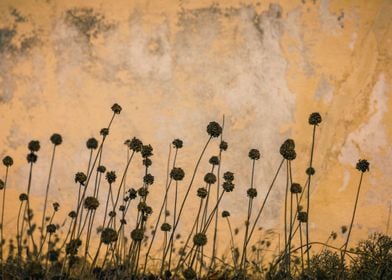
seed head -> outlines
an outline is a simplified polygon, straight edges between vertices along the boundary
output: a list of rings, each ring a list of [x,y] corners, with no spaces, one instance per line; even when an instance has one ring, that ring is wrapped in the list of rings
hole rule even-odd
[[[150,158],[147,158],[143,159],[143,165],[147,167],[151,166],[152,164],[152,160]]]
[[[137,195],[137,191],[133,188],[130,188],[128,191],[128,196],[130,200],[132,200],[136,199]]]
[[[4,181],[0,179],[0,190],[3,190],[5,187],[5,182]]]
[[[259,160],[261,155],[260,154],[259,150],[255,149],[251,149],[248,154],[249,158],[253,160]]]
[[[226,151],[228,148],[228,143],[224,141],[221,141],[220,146],[219,147],[221,151]]]
[[[114,211],[110,211],[108,215],[110,216],[108,217],[114,218],[116,216],[116,212]]]
[[[154,176],[149,173],[147,174],[143,177],[143,179],[144,183],[148,185],[152,185],[154,182]]]
[[[75,175],[75,183],[81,183],[79,184],[84,185],[87,179],[86,173],[85,175],[83,172],[77,172]]]
[[[223,178],[224,180],[228,182],[232,182],[234,179],[234,173],[233,173],[229,171],[228,171],[224,173]]]
[[[369,169],[370,163],[365,159],[361,159],[357,162],[356,167],[356,169],[362,172],[363,173],[367,171],[369,171]]]
[[[342,227],[341,225],[341,230],[342,234],[345,234],[347,231],[347,226],[343,225]]]
[[[208,193],[207,189],[203,188],[199,188],[197,191],[197,196],[201,198],[201,199],[205,199],[203,198],[207,197]]]
[[[51,234],[55,233],[57,228],[56,227],[54,224],[50,224],[48,225],[47,225],[46,229],[49,234]]]
[[[210,185],[215,183],[216,182],[216,178],[215,174],[210,172],[211,173],[207,173],[204,177],[204,181],[208,184],[210,184]]]
[[[25,193],[23,193],[19,195],[19,199],[21,202],[29,200],[28,199],[28,195]]]
[[[196,272],[190,267],[186,269],[182,272],[182,273],[185,279],[187,280],[191,280],[196,279]]]
[[[89,196],[85,198],[84,204],[84,208],[90,210],[96,210],[99,206],[99,202],[97,198],[90,196]]]
[[[114,229],[110,228],[105,228],[101,233],[101,240],[103,243],[108,245],[109,244],[113,242],[117,241],[118,237],[117,233]]]
[[[230,216],[230,212],[225,210],[223,211],[222,212],[222,217],[225,218]]]
[[[120,219],[120,223],[123,225],[126,225],[127,223],[125,219]]]
[[[106,180],[107,180],[109,184],[111,184],[115,182],[117,177],[115,171],[110,171],[106,173]]]
[[[143,229],[134,229],[133,231],[132,229],[131,236],[132,240],[137,241],[135,242],[139,242],[142,241],[144,237],[144,233]]]
[[[322,122],[322,120],[321,115],[317,112],[315,112],[310,114],[309,119],[308,121],[310,125],[317,125]]]
[[[314,175],[315,173],[315,169],[312,167],[308,167],[306,170],[306,174],[310,176]]]
[[[284,159],[289,160],[294,160],[296,157],[295,147],[295,143],[294,140],[290,139],[288,139],[284,141],[280,148],[280,153],[283,157]]]
[[[105,173],[106,171],[106,167],[102,165],[101,165],[97,167],[97,171],[100,173]]]
[[[180,181],[184,179],[185,173],[183,169],[179,167],[173,167],[173,168],[170,173],[170,177],[174,180],[176,181]]]
[[[152,154],[153,149],[151,145],[143,145],[141,148],[141,154],[143,158],[145,158],[153,156],[153,152]]]
[[[97,149],[98,145],[98,141],[94,138],[89,138],[86,143],[86,146],[87,148],[92,150]]]
[[[52,143],[53,144],[56,146],[61,144],[62,142],[62,136],[60,134],[56,133],[54,133],[50,138],[50,140]]]
[[[76,218],[77,214],[75,211],[70,211],[68,215],[71,219],[72,219]]]
[[[7,167],[9,167],[13,165],[13,161],[12,157],[8,156],[5,156],[3,159],[3,165]]]
[[[333,231],[331,233],[331,238],[334,240],[338,239],[337,238],[337,233]]]
[[[119,207],[119,211],[124,212],[126,209],[125,205],[120,205]]]
[[[142,142],[142,141],[135,137],[133,137],[129,144],[129,149],[135,152],[140,152],[142,148],[143,143]]]
[[[59,210],[60,204],[58,202],[54,202],[52,205],[55,212],[57,212]]]
[[[30,163],[35,163],[37,161],[38,157],[34,152],[30,152],[27,156],[27,162]]]
[[[196,246],[203,246],[207,244],[207,237],[204,233],[200,232],[201,233],[196,233],[193,238],[193,241]]]
[[[116,114],[120,114],[122,109],[120,105],[116,103],[114,103],[111,108],[114,113]]]
[[[247,193],[248,197],[252,199],[256,197],[257,195],[257,190],[254,188],[249,188],[247,191]]]
[[[179,149],[183,147],[183,141],[179,139],[175,139],[175,141],[174,139],[172,143],[174,147],[174,148]]]
[[[228,181],[227,181],[223,183],[222,186],[224,190],[224,191],[228,192],[232,192],[233,191],[235,186],[232,182]]]
[[[215,156],[213,156],[209,159],[209,163],[214,166],[215,165],[219,165],[219,157]]]
[[[71,239],[69,243],[67,243],[66,248],[66,254],[69,255],[73,256],[77,254],[78,253],[78,249],[81,245],[82,243],[80,239]]]
[[[30,141],[28,145],[28,149],[32,152],[38,152],[40,148],[40,142],[37,140],[33,140],[31,141]]]
[[[100,131],[100,135],[104,137],[107,137],[105,136],[109,135],[109,129],[107,128],[102,128]]]
[[[171,225],[168,223],[163,223],[161,226],[161,230],[165,232],[167,232],[171,231]]]
[[[207,133],[212,137],[219,137],[222,132],[222,127],[216,122],[210,122],[207,127]]]
[[[308,217],[307,212],[303,211],[302,211],[298,212],[298,214],[297,219],[302,223],[307,223],[308,221]]]
[[[296,183],[292,183],[291,187],[290,189],[291,193],[297,194],[302,192],[302,188],[300,184]]]
[[[147,188],[146,187],[142,187],[138,189],[138,195],[141,197],[145,197],[147,196],[149,192]]]

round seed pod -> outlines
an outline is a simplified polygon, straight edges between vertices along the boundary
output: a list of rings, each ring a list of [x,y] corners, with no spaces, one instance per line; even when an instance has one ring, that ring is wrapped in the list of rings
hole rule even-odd
[[[12,157],[8,156],[5,156],[2,161],[4,166],[9,167],[13,165],[13,161]]]
[[[152,185],[154,182],[154,176],[150,174],[146,174],[143,178],[144,183],[148,185]]]
[[[219,165],[219,157],[217,156],[212,156],[209,160],[209,162],[210,164],[216,166],[214,165]]]
[[[53,144],[56,146],[60,145],[61,144],[63,140],[62,141],[62,136],[60,134],[56,133],[54,133],[50,138],[50,140],[52,143]]]
[[[253,160],[259,160],[261,155],[260,154],[259,150],[255,149],[251,149],[248,154],[249,158]]]
[[[173,167],[173,168],[170,173],[170,177],[174,180],[176,181],[180,181],[184,179],[185,173],[183,169],[179,167]]]
[[[111,108],[112,111],[116,114],[120,114],[122,110],[122,108],[119,104],[115,103],[114,103]]]
[[[234,173],[233,173],[229,171],[228,171],[224,173],[223,178],[225,181],[232,182],[234,179]]]
[[[228,143],[224,141],[221,141],[220,146],[219,147],[221,151],[226,151],[228,148]]]
[[[207,189],[203,188],[199,188],[197,191],[197,196],[201,198],[201,199],[205,199],[203,198],[207,197],[208,193]]]
[[[208,184],[214,184],[216,182],[216,178],[215,174],[214,174],[210,172],[211,173],[207,173],[204,177],[204,181]]]
[[[91,150],[97,149],[98,145],[98,143],[97,139],[96,139],[92,137],[93,138],[89,138],[86,142],[86,147]]]
[[[138,195],[141,197],[145,197],[147,196],[149,192],[147,188],[146,187],[142,187],[138,189]]]
[[[224,191],[228,192],[232,192],[233,191],[235,186],[232,182],[227,181],[223,183],[222,186],[224,190]]]
[[[105,173],[106,171],[106,167],[102,165],[101,165],[97,167],[97,171],[100,173]]]
[[[135,137],[133,137],[133,140],[132,138],[129,144],[129,149],[135,152],[140,152],[143,145],[142,141]]]
[[[96,210],[99,206],[99,202],[97,198],[90,196],[88,197],[86,197],[84,201],[84,208],[90,210]]]
[[[55,233],[57,228],[56,227],[54,224],[49,224],[48,226],[47,224],[46,231],[51,234]]]
[[[222,127],[216,122],[210,122],[207,127],[207,132],[210,136],[215,138],[219,137],[222,132]]]
[[[87,178],[86,174],[85,174],[82,172],[77,172],[75,175],[75,183],[81,183],[79,184],[84,185],[85,181],[86,183]]]
[[[190,267],[186,269],[182,272],[182,273],[185,279],[188,280],[196,279],[196,272]]]
[[[144,236],[144,231],[141,229],[134,229],[133,231],[132,229],[131,236],[132,240],[139,242],[143,240]]]
[[[193,238],[193,241],[196,246],[203,246],[207,244],[207,237],[204,233],[200,232],[201,233],[196,233]]]
[[[142,145],[141,150],[141,154],[143,158],[145,158],[153,156],[153,147],[150,145]]]
[[[370,164],[366,159],[361,159],[357,162],[356,167],[356,169],[362,172],[363,173],[370,170],[369,168]]]
[[[27,201],[28,199],[28,195],[25,193],[23,193],[19,195],[19,199],[22,203],[22,201]]]
[[[254,188],[249,188],[247,191],[247,193],[248,197],[253,199],[254,198],[257,196],[257,190]]]
[[[115,171],[110,171],[106,173],[106,180],[107,180],[109,184],[111,184],[115,182],[117,177]]]
[[[30,163],[35,163],[37,161],[38,157],[34,152],[32,152],[28,154],[26,160],[27,158],[27,162]]]
[[[75,211],[70,211],[68,215],[69,217],[73,219],[76,218],[77,214]]]
[[[322,122],[322,118],[320,114],[317,112],[313,112],[315,113],[311,113],[309,117],[308,121],[310,125],[317,125],[321,123]]]
[[[306,170],[306,174],[310,176],[313,176],[315,173],[315,169],[312,167],[308,167]]]
[[[174,147],[174,148],[179,149],[183,147],[183,141],[179,139],[175,139],[175,141],[174,139],[172,143]]]
[[[117,241],[118,237],[117,233],[114,229],[110,228],[105,228],[101,233],[101,240],[103,243],[108,245],[109,244],[113,242]]]
[[[161,230],[165,232],[167,232],[171,231],[171,225],[168,223],[163,223],[161,226]]]
[[[230,212],[225,210],[223,211],[222,212],[222,217],[225,218],[230,216]]]
[[[100,135],[104,137],[108,136],[109,134],[109,129],[107,128],[102,128],[100,131]]]
[[[308,217],[307,212],[303,211],[302,211],[298,212],[298,214],[297,219],[302,223],[307,223],[308,219]]]
[[[302,192],[302,188],[300,184],[296,183],[292,183],[290,190],[292,192],[290,193],[297,194]]]
[[[28,145],[28,149],[32,152],[38,152],[40,149],[40,142],[37,140],[33,140],[31,141],[30,141]]]

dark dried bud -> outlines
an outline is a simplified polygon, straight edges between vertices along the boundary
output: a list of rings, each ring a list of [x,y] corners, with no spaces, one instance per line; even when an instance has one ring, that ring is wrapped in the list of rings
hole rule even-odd
[[[341,230],[342,234],[345,234],[347,231],[347,226],[343,225],[345,226],[341,226]]]
[[[197,191],[197,196],[203,199],[206,197],[207,197],[208,193],[207,189],[203,188],[199,188]]]
[[[78,251],[78,249],[81,245],[82,243],[80,239],[71,239],[69,243],[67,243],[66,248],[66,254],[69,255],[77,255]]]
[[[110,171],[106,173],[106,180],[107,180],[109,184],[111,184],[115,182],[117,177],[115,171]]]
[[[227,181],[223,183],[222,186],[224,190],[224,191],[228,192],[232,192],[233,191],[235,186],[232,182]]]
[[[40,148],[40,142],[37,140],[33,140],[31,141],[30,141],[28,145],[28,149],[32,152],[38,152]]]
[[[89,149],[94,150],[92,149],[97,149],[98,145],[98,141],[94,138],[89,138],[86,143],[86,147]]]
[[[297,219],[302,223],[307,223],[308,219],[308,217],[307,212],[303,211],[302,211],[298,212],[298,214]]]
[[[100,173],[105,173],[106,171],[106,167],[102,165],[101,165],[97,167],[97,171]]]
[[[59,210],[60,204],[58,202],[54,202],[52,205],[55,212],[57,212]]]
[[[170,177],[174,180],[176,181],[180,181],[184,179],[185,173],[183,169],[179,167],[173,167],[173,168],[170,173]]]
[[[222,127],[216,122],[210,122],[207,127],[207,133],[212,137],[219,137],[222,132]]]
[[[19,195],[19,199],[21,202],[29,200],[28,199],[28,195],[25,193],[23,193]]]
[[[5,187],[5,182],[4,181],[0,179],[0,190],[3,190]]]
[[[147,215],[151,215],[153,212],[152,207],[148,206],[144,209],[146,210],[143,212]]]
[[[233,173],[229,171],[228,171],[224,173],[223,178],[224,180],[228,182],[232,182],[234,179],[234,173]]]
[[[9,167],[13,165],[13,161],[12,157],[8,156],[6,156],[2,159],[4,160],[2,161],[4,166]]]
[[[317,125],[322,122],[322,120],[321,115],[317,112],[315,112],[310,114],[309,119],[308,121],[310,125]]]
[[[109,135],[109,129],[107,128],[102,128],[100,131],[100,135],[104,137],[107,137],[105,136]]]
[[[190,267],[186,269],[182,272],[182,273],[185,279],[187,280],[191,280],[196,279],[196,272]]]
[[[142,148],[142,141],[135,137],[133,137],[129,144],[129,149],[135,152],[140,152]]]
[[[48,226],[47,224],[46,231],[50,234],[51,234],[55,233],[57,228],[56,227],[54,224],[49,224]]]
[[[361,158],[356,165],[356,169],[364,173],[364,172],[369,171],[369,169],[370,163],[365,159],[361,160]]]
[[[90,210],[96,210],[99,206],[99,202],[97,198],[90,196],[88,197],[86,197],[84,203],[84,208]]]
[[[117,233],[114,229],[110,228],[105,228],[101,233],[101,240],[103,243],[108,245],[109,244],[113,242],[117,241],[118,237]]]
[[[288,139],[284,141],[280,148],[280,153],[283,157],[284,159],[289,160],[294,160],[296,157],[295,147],[295,143],[294,140],[290,139]]]
[[[54,250],[50,250],[48,253],[48,258],[50,262],[56,262],[58,261],[59,253],[59,252]]]
[[[152,165],[152,160],[148,158],[144,158],[146,159],[143,159],[143,165],[147,167],[148,167]]]
[[[154,182],[154,176],[150,174],[146,174],[143,178],[144,183],[148,185],[152,185]]]
[[[128,196],[130,200],[134,200],[137,196],[137,191],[133,188],[132,188],[128,190]]]
[[[193,238],[193,241],[196,246],[203,246],[207,244],[207,237],[204,233],[200,232],[201,233],[196,233]]]
[[[228,148],[228,143],[224,141],[221,141],[220,146],[219,147],[221,151],[226,151]]]
[[[62,142],[62,136],[59,134],[55,133],[50,137],[50,141],[56,146],[61,144]]]
[[[337,239],[337,233],[333,231],[332,231],[330,236],[331,236],[332,239],[335,240]]]
[[[174,148],[179,149],[183,147],[183,141],[179,139],[175,139],[175,141],[174,139],[172,143],[174,147]]]
[[[30,163],[34,163],[36,162],[38,157],[35,153],[32,152],[28,154],[27,157],[27,162]]]
[[[163,223],[161,226],[161,230],[165,232],[167,232],[171,231],[171,225],[168,223]]]
[[[116,212],[114,211],[110,211],[108,215],[110,216],[108,217],[114,218],[116,216]]]
[[[134,229],[133,231],[132,229],[131,236],[132,240],[137,241],[135,242],[139,242],[142,241],[144,237],[144,233],[143,229]]]
[[[259,160],[261,155],[260,154],[259,150],[255,149],[251,149],[248,154],[249,158],[253,160]]]
[[[204,181],[208,184],[214,184],[216,182],[216,178],[215,174],[214,174],[210,172],[211,173],[207,173],[204,177]]]
[[[81,183],[79,184],[84,185],[85,181],[86,183],[87,178],[86,174],[85,174],[82,172],[77,172],[75,175],[75,183]]]
[[[292,183],[291,187],[290,189],[291,193],[297,194],[302,192],[302,188],[300,184],[296,183]]]
[[[315,173],[315,169],[312,167],[308,167],[306,170],[306,174],[310,176],[314,175]]]
[[[152,150],[153,152],[153,149],[151,145],[143,145],[141,148],[141,154],[143,158],[151,157],[153,155]]]
[[[222,217],[225,218],[230,216],[230,212],[225,210],[226,211],[222,211]]]
[[[143,187],[141,187],[140,189],[139,187],[138,194],[140,197],[145,197],[147,196],[149,192],[147,188]]]
[[[219,157],[215,156],[213,156],[209,159],[209,163],[212,165],[219,165]]]
[[[112,105],[111,110],[116,114],[120,114],[122,109],[120,105],[116,103]]]
[[[145,202],[141,201],[141,203],[140,201],[137,207],[139,212],[140,211],[145,212],[147,207],[147,204]]]
[[[120,219],[120,223],[123,225],[126,225],[127,223],[125,219]]]
[[[257,190],[254,188],[249,188],[247,191],[247,193],[248,197],[252,199],[256,197],[257,195]]]
[[[119,211],[124,212],[126,209],[125,205],[120,205],[119,207]]]
[[[76,218],[77,214],[75,211],[70,211],[68,215],[71,219],[72,219]]]

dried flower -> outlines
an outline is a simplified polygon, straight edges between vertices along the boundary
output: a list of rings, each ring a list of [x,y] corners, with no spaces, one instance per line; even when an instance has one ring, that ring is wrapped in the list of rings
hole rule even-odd
[[[219,137],[222,132],[222,127],[216,122],[210,122],[207,127],[207,133],[212,137]]]
[[[315,112],[310,114],[309,119],[308,121],[310,125],[317,125],[322,122],[322,120],[321,115],[317,112]]]
[[[224,190],[224,191],[228,192],[232,192],[233,191],[235,186],[232,182],[227,181],[223,183],[222,186]]]
[[[55,212],[57,212],[59,210],[60,204],[58,202],[54,202],[52,205]]]
[[[260,154],[259,150],[255,149],[251,149],[248,154],[249,158],[253,160],[259,160],[261,155]]]
[[[85,174],[82,172],[77,172],[75,175],[75,183],[81,183],[79,184],[84,185],[85,181],[86,183],[87,178],[86,174]]]
[[[51,224],[47,225],[46,229],[49,234],[52,234],[56,232],[56,226],[54,224]]]
[[[256,197],[257,195],[257,190],[254,188],[249,188],[247,191],[247,193],[248,197],[252,199]]]
[[[331,238],[334,240],[338,239],[337,238],[337,233],[333,231],[331,233]]]
[[[108,217],[114,218],[116,216],[116,212],[114,211],[110,211],[108,215],[110,216]]]
[[[362,172],[363,173],[367,171],[369,171],[369,167],[370,163],[365,159],[361,159],[357,162],[356,167],[356,169]]]
[[[77,214],[75,211],[70,211],[68,214],[68,216],[72,219],[76,218]]]
[[[80,239],[71,239],[69,243],[67,243],[66,248],[66,254],[69,255],[76,255],[78,253],[78,249],[81,245],[82,243]]]
[[[146,187],[142,187],[138,189],[138,195],[141,197],[145,197],[147,196],[149,192],[147,188]]]
[[[152,154],[153,149],[151,145],[143,145],[141,148],[141,154],[143,158],[145,158],[153,156],[153,152]]]
[[[105,228],[101,233],[101,240],[103,243],[108,245],[109,244],[113,242],[117,241],[118,237],[117,233],[114,229],[110,228]]]
[[[106,180],[107,180],[109,184],[111,184],[115,182],[117,177],[115,171],[108,171],[106,174]]]
[[[223,211],[222,212],[222,217],[225,218],[230,216],[230,212],[225,210]]]
[[[182,272],[182,273],[185,279],[188,280],[196,279],[196,272],[190,267],[186,269]]]
[[[297,219],[302,223],[307,223],[308,219],[308,217],[307,212],[303,211],[302,211],[298,212],[298,214]]]
[[[28,195],[25,193],[23,193],[19,195],[19,199],[21,202],[29,200],[28,199]]]
[[[143,177],[143,179],[144,183],[148,185],[152,185],[154,182],[154,176],[149,173],[147,174]]]
[[[179,167],[173,167],[173,168],[170,173],[170,177],[174,180],[176,181],[180,181],[184,179],[185,173],[183,169]]]
[[[90,196],[89,196],[85,198],[84,203],[84,208],[90,210],[96,210],[99,206],[99,202],[97,198]]]
[[[143,229],[134,229],[133,231],[132,229],[131,236],[132,240],[137,241],[135,242],[139,242],[142,241],[144,237],[144,233]]]
[[[8,156],[6,156],[2,159],[4,160],[2,161],[4,166],[9,167],[13,165],[13,161],[12,157]]]
[[[89,138],[86,143],[86,146],[87,148],[92,150],[97,149],[98,145],[98,141],[94,138]]]
[[[114,103],[111,108],[112,111],[116,114],[120,114],[120,113],[122,109],[120,105],[116,103]]]
[[[197,196],[203,199],[208,195],[208,193],[207,189],[203,188],[198,188],[197,192]]]
[[[126,225],[127,223],[125,219],[120,219],[120,223],[123,225]]]
[[[314,175],[315,173],[315,169],[312,167],[308,167],[306,170],[306,174],[310,176]]]
[[[102,128],[100,131],[100,135],[104,137],[107,137],[105,136],[109,135],[109,129],[107,128]]]
[[[133,188],[132,188],[128,190],[128,196],[130,200],[134,200],[137,196],[137,191]]]
[[[35,153],[32,152],[28,154],[27,157],[27,162],[30,163],[35,163],[37,161],[38,157]]]
[[[219,157],[217,156],[213,156],[209,159],[209,163],[212,165],[219,165],[220,161],[219,162]]]
[[[0,179],[0,190],[3,190],[5,187],[5,182],[4,181]]]
[[[120,205],[119,207],[119,211],[124,212],[126,209],[125,205]]]
[[[38,152],[40,148],[40,142],[37,140],[33,140],[31,141],[30,141],[28,145],[28,149],[32,152]]]
[[[179,149],[183,147],[183,141],[179,139],[175,139],[175,141],[174,139],[172,143],[174,147],[174,148]]]
[[[224,141],[221,141],[220,146],[219,147],[221,151],[226,151],[228,148],[228,143]]]
[[[200,232],[201,233],[196,233],[193,238],[193,241],[196,246],[203,246],[207,244],[207,237],[204,233]]]
[[[291,193],[297,194],[302,192],[302,188],[300,184],[296,183],[292,183],[291,187],[290,189]]]
[[[294,140],[290,139],[288,139],[284,141],[280,148],[280,153],[283,157],[284,159],[289,160],[294,160],[296,157],[295,147],[295,143]]]
[[[105,173],[106,171],[106,167],[102,165],[101,165],[97,167],[97,171],[100,173]]]
[[[61,144],[63,140],[62,141],[62,136],[60,134],[56,133],[55,133],[50,137],[50,141],[56,146]]]
[[[146,159],[143,159],[143,165],[147,167],[148,167],[152,165],[152,160],[148,158],[144,158]]]
[[[142,148],[142,141],[135,137],[133,137],[129,144],[129,149],[135,152],[140,152]]]
[[[214,184],[216,181],[216,177],[214,173],[208,172],[210,173],[207,173],[204,177],[204,181],[208,184]]]
[[[341,230],[342,234],[345,234],[347,231],[347,226],[343,225],[342,227],[341,225]]]
[[[171,231],[171,225],[168,223],[163,223],[161,226],[161,230],[165,232],[167,232]]]
[[[234,173],[233,173],[229,171],[228,171],[224,173],[223,178],[224,180],[228,182],[232,182],[234,179]]]

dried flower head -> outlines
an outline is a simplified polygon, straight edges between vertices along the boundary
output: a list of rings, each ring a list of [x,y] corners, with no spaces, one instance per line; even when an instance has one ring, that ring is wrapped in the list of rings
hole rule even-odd
[[[82,172],[77,172],[75,175],[75,179],[74,177],[75,183],[81,183],[79,184],[84,185],[85,181],[86,183],[87,178],[86,174]]]
[[[134,188],[130,188],[128,191],[128,196],[130,200],[134,200],[137,196],[137,192]]]
[[[53,144],[56,146],[61,144],[63,140],[62,141],[62,136],[60,134],[56,133],[54,133],[50,138],[50,140],[52,143]]]
[[[111,108],[112,111],[116,114],[120,114],[122,109],[122,108],[119,104],[115,103],[114,103]]]
[[[204,177],[204,181],[208,184],[213,184],[215,183],[217,179],[214,173],[208,172],[210,173],[207,173]]]
[[[294,140],[290,139],[288,139],[284,141],[280,148],[280,153],[283,157],[284,159],[289,160],[294,160],[296,157],[295,147],[295,143]]]
[[[99,207],[99,203],[98,199],[92,196],[89,196],[85,198],[84,203],[84,208],[90,210],[95,210]]]
[[[315,112],[310,114],[309,119],[308,121],[310,125],[317,125],[322,122],[322,120],[321,115],[317,112]]]
[[[49,224],[48,226],[47,224],[46,231],[50,234],[51,234],[55,233],[57,228],[56,227],[54,224]]]
[[[123,225],[126,225],[127,223],[125,219],[120,219],[120,223]]]
[[[330,236],[331,236],[332,239],[335,240],[337,239],[337,233],[333,231],[332,231]]]
[[[147,207],[147,205],[144,201],[140,201],[142,202],[139,202],[138,207],[137,205],[138,211],[145,212]]]
[[[185,173],[183,169],[179,167],[173,167],[173,168],[170,173],[170,177],[174,180],[176,181],[180,181],[184,179]]]
[[[2,161],[4,166],[9,167],[13,165],[13,161],[12,157],[8,156],[5,156]]]
[[[228,192],[232,192],[233,191],[235,186],[232,182],[229,181],[225,181],[222,185],[222,186],[224,190],[224,191]]]
[[[290,189],[291,193],[297,194],[302,192],[302,188],[300,184],[296,183],[292,183],[291,187]]]
[[[107,128],[102,128],[100,131],[100,135],[104,137],[107,137],[105,136],[109,135],[109,129]]]
[[[19,199],[21,202],[29,200],[28,199],[28,195],[25,193],[23,193],[19,195]]]
[[[52,205],[55,212],[57,212],[59,210],[60,206],[61,205],[57,202],[54,202]]]
[[[75,211],[70,211],[68,214],[68,216],[72,219],[76,218],[77,214]]]
[[[140,152],[142,148],[143,144],[142,141],[135,137],[133,137],[129,144],[129,149],[135,152]]]
[[[315,173],[315,169],[312,167],[308,167],[306,170],[306,174],[310,176],[314,175]]]
[[[198,188],[197,192],[197,196],[203,199],[206,197],[207,197],[208,193],[207,189],[203,188]]]
[[[356,167],[356,169],[362,172],[363,173],[367,171],[369,171],[369,169],[370,163],[365,159],[361,159],[357,162]]]
[[[3,190],[5,187],[5,183],[1,178],[0,180],[0,190]]]
[[[110,216],[108,217],[114,218],[116,216],[116,212],[114,211],[110,211],[108,215]]]
[[[168,223],[163,223],[161,226],[161,230],[165,232],[167,232],[171,231],[171,225]]]
[[[197,276],[195,271],[190,267],[186,269],[185,269],[182,273],[185,279],[187,280],[191,280],[196,279],[196,275]]]
[[[125,205],[120,205],[119,207],[119,211],[124,212],[126,209]]]
[[[78,249],[81,245],[82,243],[80,239],[71,239],[68,244],[67,242],[66,249],[66,254],[69,255],[76,255],[78,253]]]
[[[118,237],[117,233],[114,229],[110,228],[105,228],[101,233],[101,240],[103,243],[108,245],[109,244],[113,242],[117,241]]]
[[[108,171],[106,174],[106,180],[107,180],[109,184],[111,184],[115,182],[117,177],[115,171]]]
[[[141,197],[145,197],[147,196],[149,192],[147,188],[146,187],[142,187],[138,189],[138,195]]]
[[[33,140],[31,141],[30,141],[28,145],[28,149],[32,152],[38,152],[40,148],[40,142],[37,140]]]
[[[230,212],[225,210],[223,211],[222,212],[222,217],[225,218],[230,216]]]
[[[35,163],[37,161],[38,157],[34,152],[30,152],[27,156],[27,158],[26,158],[28,163]]]
[[[248,154],[249,158],[253,160],[259,160],[261,155],[260,154],[259,150],[255,149],[251,149]]]
[[[147,174],[143,177],[143,182],[148,185],[152,185],[154,182],[154,176],[149,173]]]
[[[228,143],[224,141],[221,141],[220,145],[219,146],[220,150],[222,151],[226,151],[228,148]]]
[[[172,143],[174,147],[174,148],[179,149],[183,147],[183,141],[179,139],[174,139]]]
[[[228,182],[232,182],[234,179],[234,173],[233,173],[229,171],[225,172],[223,175],[223,179]]]
[[[216,122],[210,122],[207,127],[207,133],[212,137],[219,137],[222,132],[222,127]]]
[[[257,190],[254,188],[249,188],[247,191],[247,193],[248,197],[252,199],[256,197],[257,195]]]
[[[198,233],[196,233],[193,238],[193,241],[196,246],[203,246],[207,244],[207,237],[204,233],[200,232]]]
[[[133,231],[132,229],[131,236],[132,240],[137,241],[135,242],[139,242],[142,241],[144,237],[144,233],[143,229],[134,229]]]
[[[98,141],[94,138],[89,138],[86,143],[86,146],[87,148],[92,150],[97,149],[98,145]]]
[[[219,165],[220,161],[219,162],[219,157],[217,156],[213,156],[209,159],[209,163],[214,166],[215,165]]]
[[[341,225],[341,230],[342,234],[345,234],[347,231],[347,226],[343,225],[342,227]]]
[[[147,167],[151,166],[152,164],[152,160],[150,158],[147,158],[143,159],[143,165]]]
[[[100,173],[105,173],[106,171],[106,167],[102,165],[101,165],[97,167],[97,171]]]
[[[153,149],[151,145],[150,144],[148,145],[143,145],[141,148],[141,154],[143,158],[145,158],[153,156]]]
[[[308,219],[308,217],[307,212],[303,211],[302,211],[298,212],[298,214],[297,219],[302,223],[307,223]]]

